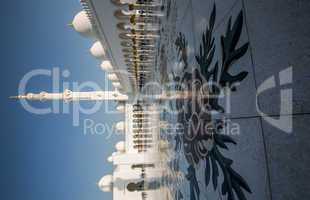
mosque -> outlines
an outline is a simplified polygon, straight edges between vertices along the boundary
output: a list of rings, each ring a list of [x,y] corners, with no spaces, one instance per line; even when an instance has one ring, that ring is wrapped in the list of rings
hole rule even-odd
[[[310,102],[306,92],[299,91],[309,85],[298,86],[298,82],[293,82],[292,76],[294,64],[305,71],[309,61],[304,52],[310,31],[297,23],[309,24],[310,17],[303,17],[310,4],[305,1],[288,1],[226,0],[80,0],[82,10],[76,14],[70,26],[83,37],[94,42],[89,52],[101,62],[100,66],[107,74],[107,78],[114,87],[112,91],[91,91],[85,92],[65,90],[61,93],[42,92],[37,94],[20,94],[14,98],[31,101],[62,100],[67,102],[76,101],[114,101],[118,103],[116,109],[124,114],[124,121],[115,124],[117,130],[123,133],[123,140],[114,145],[116,150],[107,160],[114,166],[114,171],[98,180],[98,188],[104,192],[112,192],[114,200],[182,200],[216,199],[239,200],[253,199],[258,200],[308,199],[309,195],[309,155],[309,134],[303,122],[309,121],[307,106],[301,106],[295,101]],[[280,84],[295,85],[299,99],[293,99],[289,89],[284,90],[276,89],[276,80]],[[239,124],[238,134],[223,133],[226,127],[231,127],[228,123]],[[182,124],[182,128],[172,130],[173,134],[167,132],[169,124]],[[281,102],[277,104],[278,98],[278,92],[281,97]],[[201,129],[206,124],[211,125],[206,129]],[[304,76],[300,74],[297,78],[303,80]],[[268,94],[267,89],[274,89]]]

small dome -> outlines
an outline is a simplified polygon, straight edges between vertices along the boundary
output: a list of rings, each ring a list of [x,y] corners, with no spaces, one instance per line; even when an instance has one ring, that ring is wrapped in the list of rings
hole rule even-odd
[[[118,105],[116,108],[117,111],[121,112],[125,112],[125,106],[123,105]]]
[[[101,43],[102,42],[96,41],[90,49],[91,54],[96,58],[98,59],[102,59],[101,60],[105,58],[105,51]]]
[[[95,35],[93,31],[91,23],[85,11],[80,11],[74,18],[72,22],[72,25],[75,30],[83,36],[88,37],[94,37]]]
[[[106,60],[101,63],[101,68],[106,71],[109,72],[113,70],[113,67],[110,61]]]
[[[118,81],[119,80],[116,74],[115,73],[112,73],[108,74],[108,79],[111,81]]]
[[[115,88],[120,90],[121,88],[122,90],[122,87],[120,83],[118,82],[112,82],[113,87],[115,87]]]
[[[123,141],[118,142],[115,146],[116,150],[120,152],[125,152],[125,142]]]
[[[111,163],[112,161],[113,163],[113,156],[109,156],[107,160],[107,161]]]
[[[122,122],[118,122],[116,125],[116,130],[122,132],[126,131],[125,130],[125,125],[124,121],[120,121]]]
[[[99,188],[104,192],[110,192],[112,191],[113,179],[112,175],[107,175],[103,177],[102,177],[98,183]]]

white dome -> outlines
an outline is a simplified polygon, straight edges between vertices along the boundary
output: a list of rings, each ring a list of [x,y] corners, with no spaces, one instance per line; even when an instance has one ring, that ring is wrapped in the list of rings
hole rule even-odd
[[[122,89],[122,87],[120,83],[121,82],[112,82],[113,87],[115,87],[117,89]]]
[[[72,24],[73,27],[77,32],[86,37],[94,37],[95,35],[93,31],[91,23],[85,11],[80,11],[74,18]]]
[[[112,175],[107,175],[103,177],[102,177],[98,183],[99,188],[103,191],[106,192],[111,192],[112,190],[113,179]]]
[[[113,162],[113,156],[109,156],[107,160],[109,162]]]
[[[118,122],[116,125],[116,130],[122,132],[126,131],[125,130],[125,125],[124,121],[120,121],[122,122]]]
[[[116,150],[120,152],[125,152],[125,142],[123,141],[118,142],[115,146]]]
[[[116,107],[116,111],[117,110],[120,112],[125,112],[125,106],[123,105],[119,105]]]
[[[113,70],[113,67],[110,61],[106,60],[101,63],[101,68],[106,71],[109,72]]]
[[[115,73],[112,73],[108,74],[108,79],[111,81],[118,81],[119,80],[116,74]]]
[[[105,51],[101,43],[102,42],[96,41],[90,49],[91,54],[96,58],[99,59],[104,59],[105,57]]]

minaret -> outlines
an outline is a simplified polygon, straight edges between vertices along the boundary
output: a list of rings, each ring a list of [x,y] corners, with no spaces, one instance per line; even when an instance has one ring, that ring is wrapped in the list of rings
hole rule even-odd
[[[128,100],[128,96],[122,94],[118,91],[117,90],[113,91],[104,91],[82,92],[73,92],[67,89],[62,93],[53,93],[41,92],[37,94],[31,93],[26,94],[24,95],[12,96],[9,98],[16,99],[22,99],[34,101],[45,101],[62,100],[66,102],[77,101],[117,101],[119,102]]]

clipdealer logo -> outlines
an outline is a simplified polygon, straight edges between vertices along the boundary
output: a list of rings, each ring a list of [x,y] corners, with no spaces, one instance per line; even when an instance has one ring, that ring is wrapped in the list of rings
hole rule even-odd
[[[276,81],[276,77],[272,76],[267,79],[258,87],[256,95],[256,107],[258,112],[266,122],[275,127],[281,130],[286,133],[291,134],[293,130],[293,121],[292,117],[293,109],[293,91],[292,87],[288,88],[286,87],[292,85],[293,79],[293,72],[292,67],[289,67],[279,72],[278,77],[279,82],[278,86],[282,89],[280,89],[280,108],[279,117],[272,117],[269,115],[261,111],[259,107],[258,100],[259,95],[268,90],[269,90],[273,89],[277,87]]]

